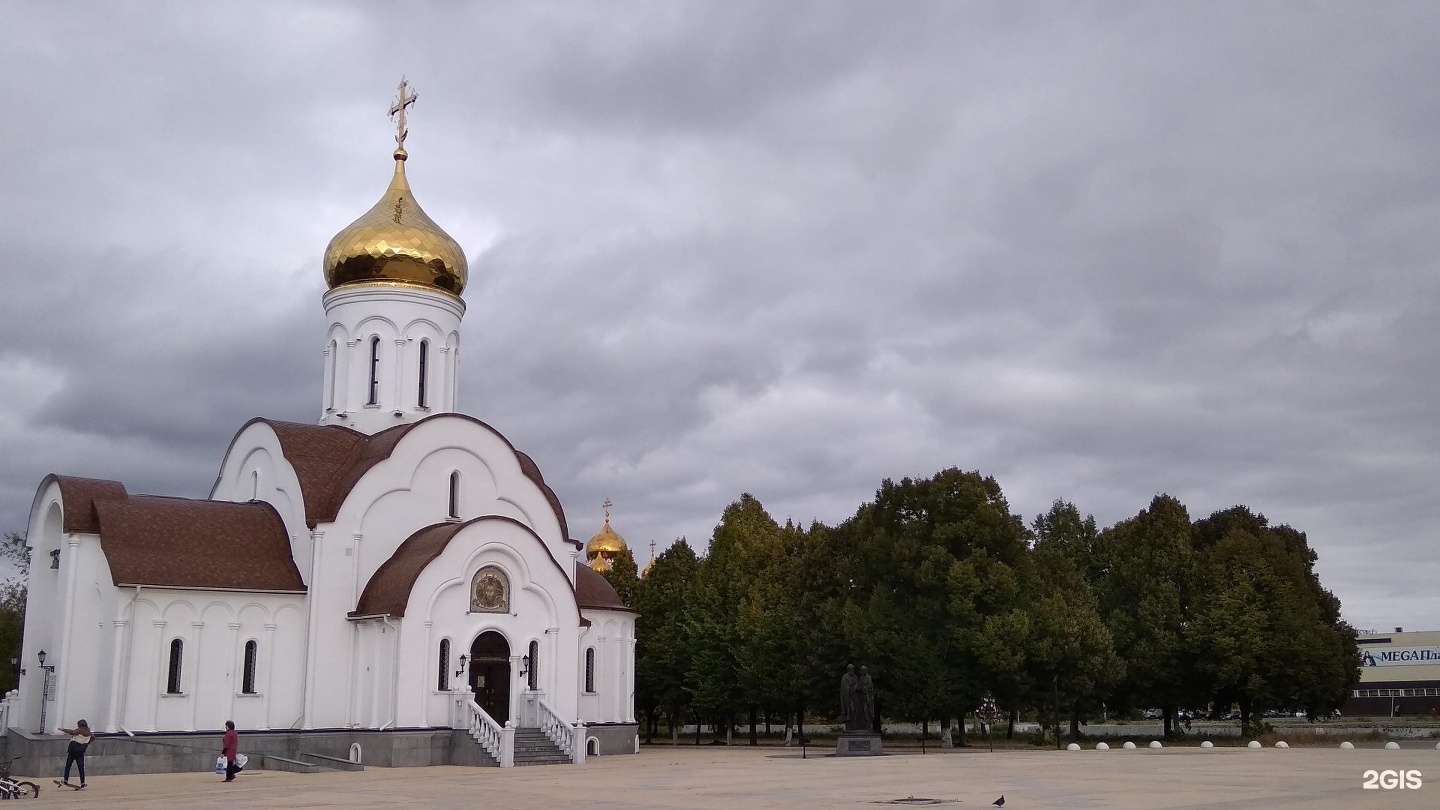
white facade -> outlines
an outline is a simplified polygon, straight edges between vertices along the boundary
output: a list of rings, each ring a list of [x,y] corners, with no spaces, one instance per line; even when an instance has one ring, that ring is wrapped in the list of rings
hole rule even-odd
[[[28,536],[33,551],[17,727],[50,731],[84,717],[104,731],[156,732],[219,729],[230,719],[242,730],[408,729],[459,726],[469,696],[496,725],[633,724],[635,618],[600,576],[584,566],[580,544],[569,538],[562,508],[531,462],[490,426],[456,411],[459,329],[465,305],[458,295],[421,284],[380,279],[346,283],[327,292],[321,417],[317,426],[254,419],[235,434],[207,500],[132,496],[117,482],[49,476],[35,495]]]

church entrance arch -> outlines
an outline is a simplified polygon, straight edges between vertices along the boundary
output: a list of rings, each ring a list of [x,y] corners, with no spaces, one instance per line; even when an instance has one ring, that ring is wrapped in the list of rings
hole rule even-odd
[[[471,688],[477,703],[490,717],[503,726],[509,720],[510,696],[510,648],[508,642],[502,634],[492,630],[480,634],[472,644],[470,652],[469,675]]]

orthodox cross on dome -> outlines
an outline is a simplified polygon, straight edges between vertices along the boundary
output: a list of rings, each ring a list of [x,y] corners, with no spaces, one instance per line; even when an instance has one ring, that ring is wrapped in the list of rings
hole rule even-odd
[[[656,546],[656,542],[652,539],[649,544],[650,546],[650,561],[653,565],[655,558]]]
[[[608,497],[607,497],[602,505],[604,510],[605,522],[608,525],[610,514],[610,510],[613,505]]]
[[[403,151],[405,138],[408,133],[406,122],[406,108],[414,104],[419,95],[411,90],[407,96],[408,81],[402,76],[402,80],[398,88],[398,98],[389,110],[390,117],[397,120],[397,133],[396,138],[397,150]]]

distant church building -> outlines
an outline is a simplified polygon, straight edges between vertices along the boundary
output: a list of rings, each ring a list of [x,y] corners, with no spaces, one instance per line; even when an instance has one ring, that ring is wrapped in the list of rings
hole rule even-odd
[[[634,696],[635,617],[604,578],[586,565],[559,501],[533,461],[490,426],[458,411],[457,380],[467,264],[462,248],[421,210],[406,183],[405,119],[409,97],[402,83],[393,179],[377,204],[332,239],[324,254],[325,277],[322,400],[318,425],[254,418],[236,432],[205,500],[132,494],[120,482],[51,475],[43,479],[33,502],[28,538],[33,549],[19,697],[9,725],[51,733],[83,716],[101,732],[177,732],[220,729],[230,719],[243,731],[462,729],[499,765],[516,760],[516,739],[541,738],[568,760],[637,750]]]
[[[600,531],[593,535],[585,547],[586,561],[593,571],[601,572],[610,570],[613,566],[615,558],[628,549],[627,541],[610,527],[610,514],[611,502],[607,499],[604,503],[604,524]]]

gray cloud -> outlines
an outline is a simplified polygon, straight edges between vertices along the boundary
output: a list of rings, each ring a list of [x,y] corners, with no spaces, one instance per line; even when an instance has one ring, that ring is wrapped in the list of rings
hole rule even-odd
[[[1435,608],[1430,485],[1440,471],[1432,411],[1440,248],[1436,10],[1425,6],[1316,7],[1255,3],[1075,8],[872,3],[504,4],[408,7],[317,2],[216,7],[4,5],[6,104],[0,216],[5,294],[0,309],[0,523],[21,527],[38,479],[48,471],[121,478],[134,491],[203,495],[232,433],[249,417],[316,418],[322,324],[319,256],[330,236],[370,206],[389,176],[386,104],[402,72],[419,86],[407,168],[424,208],[471,252],[461,404],[537,458],[582,539],[598,528],[600,500],[615,500],[614,523],[641,556],[681,534],[703,543],[725,505],[750,490],[781,519],[841,521],[887,477],[920,476],[952,464],[997,476],[1014,509],[1030,517],[1065,497],[1108,525],[1168,490],[1199,516],[1240,502],[1308,532],[1325,578],[1359,626],[1428,625]]]

